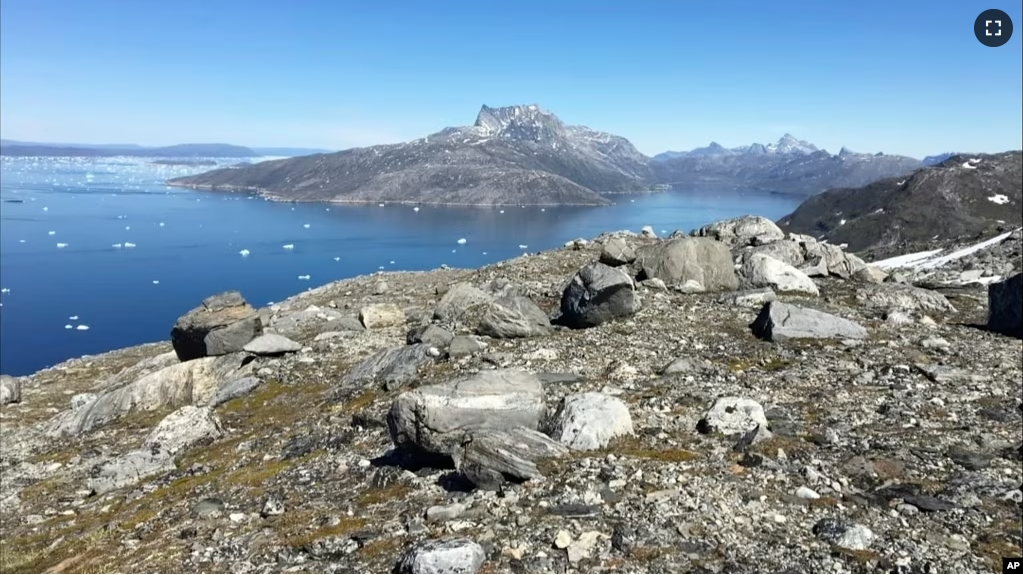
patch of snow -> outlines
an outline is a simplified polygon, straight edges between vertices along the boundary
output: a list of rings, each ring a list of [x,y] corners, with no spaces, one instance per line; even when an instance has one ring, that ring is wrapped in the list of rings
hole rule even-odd
[[[944,250],[933,250],[895,257],[872,263],[878,267],[884,269],[890,269],[904,267],[920,269],[933,269],[972,254],[985,248],[1003,241],[1018,230],[1013,230],[978,243],[943,255],[938,255]],[[983,279],[989,282],[997,280]]]
[[[969,169],[976,169],[976,166],[972,165],[969,161],[962,163],[962,168]]]
[[[996,194],[988,198],[987,197],[988,201],[1001,205],[1009,203],[1009,199],[1006,195],[1000,194]]]
[[[839,223],[840,226],[845,225],[847,221],[846,219],[841,219]]]

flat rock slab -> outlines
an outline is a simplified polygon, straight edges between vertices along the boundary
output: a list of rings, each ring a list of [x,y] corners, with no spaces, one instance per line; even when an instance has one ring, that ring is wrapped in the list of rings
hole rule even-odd
[[[182,362],[203,357],[224,355],[242,350],[245,345],[264,331],[259,312],[246,303],[238,292],[225,292],[205,299],[202,304],[179,318],[171,330],[171,342],[178,357]]]
[[[362,386],[373,383],[382,384],[386,390],[398,389],[414,380],[420,366],[430,363],[434,360],[429,354],[430,347],[424,344],[414,344],[414,345],[391,348],[378,351],[348,371],[342,378],[341,383],[345,386]]]
[[[764,288],[743,290],[735,292],[728,293],[718,298],[717,302],[731,305],[742,306],[755,306],[759,307],[769,302],[776,301],[777,297],[776,293],[770,288]]]
[[[244,396],[259,386],[263,382],[258,378],[253,376],[249,376],[230,381],[226,384],[218,388],[209,402],[210,407],[215,407],[233,399]]]
[[[860,304],[867,307],[889,311],[897,310],[907,312],[955,312],[955,307],[941,293],[923,288],[907,285],[889,283],[887,284],[865,286],[856,291],[856,299]]]
[[[243,348],[244,351],[252,354],[266,356],[283,355],[281,354],[296,352],[302,349],[302,345],[282,335],[276,334],[264,334],[257,337],[248,343]]]
[[[460,574],[477,573],[484,563],[486,556],[482,546],[466,538],[447,538],[436,540],[430,540],[422,542],[408,550],[401,558],[397,567],[397,572],[402,573],[429,574]]]
[[[862,326],[849,320],[820,311],[775,301],[764,305],[759,315],[750,326],[754,335],[764,340],[777,342],[795,339],[862,339],[867,337],[867,330]]]
[[[505,430],[521,427],[537,430],[546,414],[544,390],[539,380],[529,372],[513,369],[485,371],[437,385],[425,386],[401,394],[393,403],[387,418],[390,435],[396,446],[417,448],[429,452],[451,455],[461,442],[466,432],[488,429]]]
[[[359,320],[366,329],[372,329],[403,325],[407,319],[404,310],[396,304],[385,303],[367,305],[359,310]]]

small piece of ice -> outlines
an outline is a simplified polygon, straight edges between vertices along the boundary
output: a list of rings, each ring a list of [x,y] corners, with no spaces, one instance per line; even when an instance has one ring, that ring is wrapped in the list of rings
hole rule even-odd
[[[380,203],[379,206],[380,207],[384,207],[385,205],[384,203]]]
[[[161,282],[158,280],[153,280],[152,282],[155,286],[155,284],[159,284]]]
[[[246,249],[243,249],[239,251],[239,254],[243,257],[245,257],[249,255],[250,253],[250,251]]]
[[[1009,198],[1006,195],[1000,194],[996,194],[987,198],[991,202],[999,205],[1003,205],[1010,202]]]
[[[417,212],[421,209],[418,207],[414,207],[413,210],[415,212]]]
[[[49,230],[48,235],[52,236],[56,234],[56,232],[54,231],[50,231]]]
[[[161,227],[164,227],[165,225],[165,223],[164,222],[160,222],[158,225]]]
[[[300,280],[308,280],[310,279],[310,275],[299,275],[298,278]]]
[[[66,243],[57,243],[56,246],[58,248],[62,248],[67,247],[68,244]]]
[[[68,319],[72,321],[77,321],[79,318],[79,316],[75,315],[71,316]]]
[[[503,210],[499,210],[500,215],[501,214],[504,214],[505,212],[505,210],[501,209]]]
[[[48,207],[43,207],[42,210],[44,211],[48,211]]]
[[[394,265],[395,263],[394,259],[393,261],[392,259],[389,263],[389,264]]]
[[[339,257],[333,257],[334,261],[340,261],[341,258]]]
[[[125,230],[129,230],[131,229],[130,226],[125,226]]]
[[[461,238],[457,240],[458,245],[459,244],[462,245],[466,244],[467,240],[465,238]]]
[[[528,247],[529,246],[520,244],[518,247],[520,248],[518,249],[527,249]]]
[[[303,227],[307,229],[310,228],[310,224],[306,223],[308,224],[304,224]]]
[[[123,244],[125,248],[132,248],[136,247],[136,244],[129,242],[124,242],[124,244]]]
[[[290,250],[294,249],[294,244],[286,244],[281,247],[286,250]]]
[[[112,244],[112,247],[115,248],[119,249],[122,248],[122,244],[118,243],[116,244]]]
[[[80,331],[84,331],[89,329],[89,326],[85,325],[79,325],[75,328]]]
[[[73,325],[69,324],[67,324],[63,327],[68,330],[73,329]]]

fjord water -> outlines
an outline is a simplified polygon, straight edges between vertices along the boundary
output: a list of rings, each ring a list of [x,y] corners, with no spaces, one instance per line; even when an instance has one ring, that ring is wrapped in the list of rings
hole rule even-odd
[[[554,248],[578,237],[590,239],[605,231],[652,226],[659,234],[749,213],[776,219],[792,211],[800,201],[796,198],[762,193],[687,191],[612,196],[617,205],[606,207],[541,207],[465,208],[403,205],[367,206],[274,203],[243,195],[202,192],[164,186],[166,179],[211,169],[207,167],[158,165],[145,158],[1,158],[0,163],[0,336],[0,373],[24,375],[70,358],[153,341],[166,340],[176,318],[212,293],[236,289],[257,308],[330,281],[385,270],[426,270],[445,265],[469,269],[530,252]]]

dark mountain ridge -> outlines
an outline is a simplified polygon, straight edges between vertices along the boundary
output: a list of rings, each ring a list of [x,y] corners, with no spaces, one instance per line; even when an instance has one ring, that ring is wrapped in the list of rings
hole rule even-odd
[[[850,251],[863,252],[908,253],[925,249],[936,241],[976,238],[1023,225],[1023,152],[1013,151],[993,155],[973,154],[955,155],[934,166],[921,168],[907,176],[885,178],[858,188],[835,189],[809,198],[793,212],[777,222],[784,230],[813,236],[837,244],[848,244]]]

